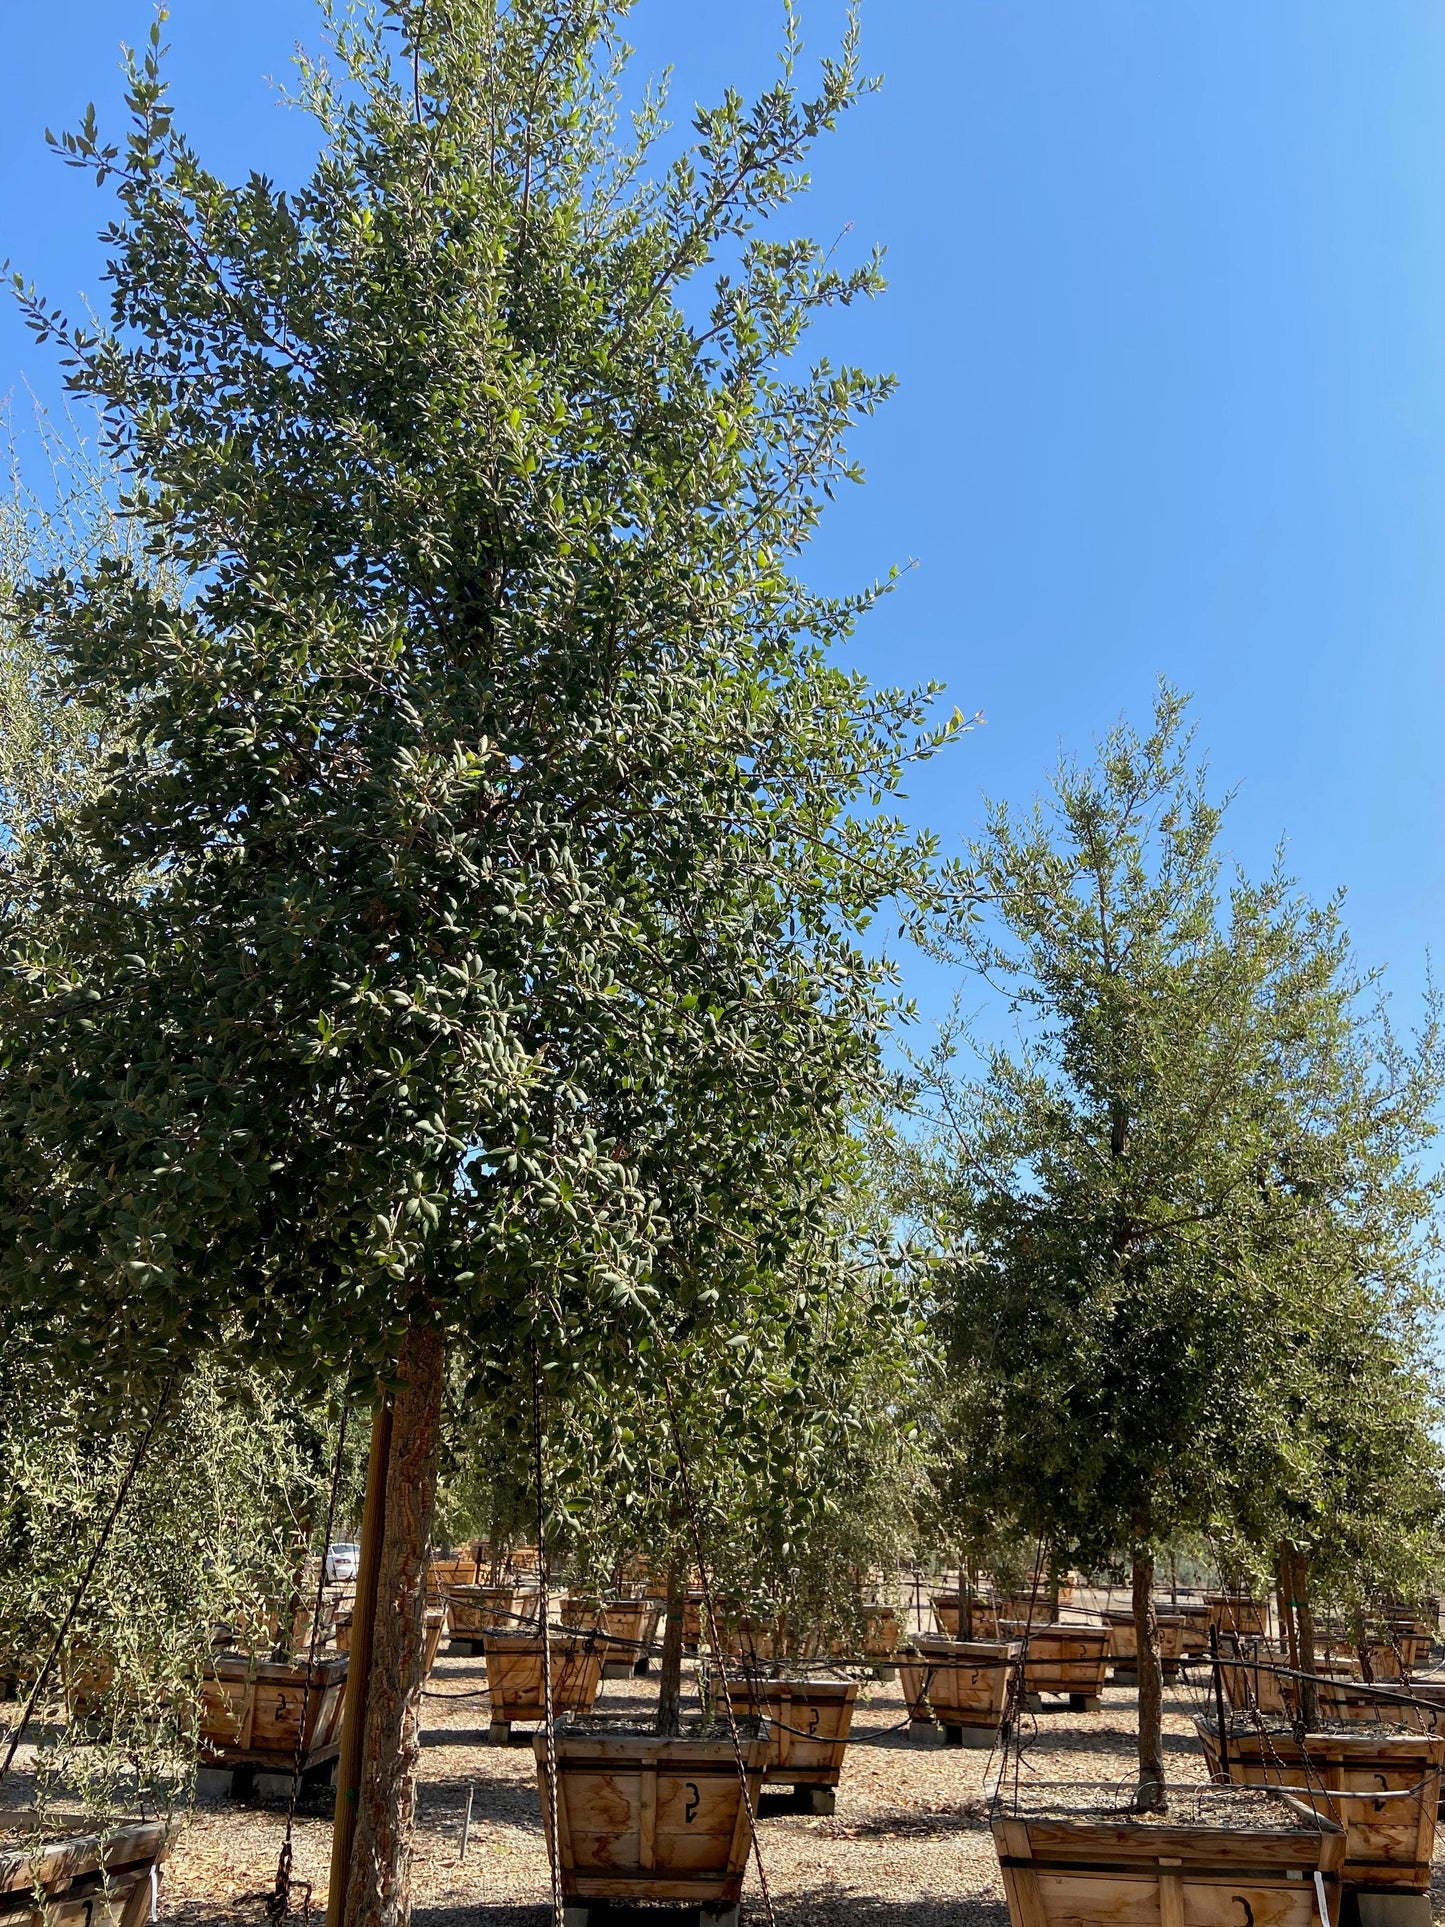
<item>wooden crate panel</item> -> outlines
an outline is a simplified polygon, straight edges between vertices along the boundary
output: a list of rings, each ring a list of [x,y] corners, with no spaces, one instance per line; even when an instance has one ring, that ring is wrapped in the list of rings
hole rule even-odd
[[[997,1727],[1002,1717],[1011,1675],[1022,1649],[1019,1642],[967,1642],[923,1640],[919,1658],[901,1665],[900,1674],[904,1696],[914,1720],[925,1720],[932,1716],[945,1726]]]
[[[656,1779],[656,1826],[658,1836],[670,1835],[682,1840],[713,1838],[730,1840],[737,1824],[738,1784],[735,1765],[730,1770],[706,1772],[660,1769]]]
[[[1028,1634],[1024,1658],[1026,1691],[1033,1693],[1100,1695],[1109,1663],[1109,1633],[1107,1627],[1079,1627],[1055,1625]]]
[[[766,1718],[771,1732],[765,1772],[768,1780],[784,1783],[836,1784],[841,1775],[858,1689],[851,1681],[731,1681],[731,1699],[735,1716]]]
[[[493,1634],[485,1636],[484,1647],[493,1718],[509,1722],[542,1720],[545,1716],[544,1656],[542,1638],[523,1635]],[[599,1646],[583,1637],[561,1637],[551,1640],[552,1696],[554,1714],[591,1712],[600,1685],[602,1658]]]
[[[1160,1614],[1157,1618],[1159,1644],[1161,1659],[1166,1662],[1176,1662],[1185,1655],[1186,1623],[1181,1616]]]
[[[558,1823],[564,1893],[571,1898],[604,1898],[732,1904],[740,1893],[750,1842],[736,1763],[730,1743],[680,1741],[645,1737],[562,1733],[557,1739]],[[764,1731],[744,1744],[747,1776],[754,1801],[760,1786],[770,1736]],[[549,1821],[545,1736],[533,1739],[544,1824]]]
[[[244,1722],[249,1694],[245,1681],[204,1679],[201,1688],[200,1738],[203,1746],[214,1746],[232,1743],[239,1740]]]
[[[1103,1616],[1109,1635],[1109,1656],[1116,1661],[1135,1661],[1137,1657],[1137,1642],[1133,1612],[1106,1610]]]
[[[1429,1889],[1445,1755],[1445,1738],[1402,1732],[1397,1740],[1362,1734],[1358,1740],[1346,1735],[1248,1731],[1229,1735],[1229,1771],[1235,1783],[1287,1786],[1306,1806],[1345,1827],[1346,1842],[1342,1876],[1347,1885],[1420,1893]],[[1216,1724],[1196,1715],[1196,1726],[1212,1775],[1222,1771]]]
[[[1201,1657],[1209,1651],[1209,1633],[1212,1621],[1211,1609],[1207,1605],[1186,1604],[1170,1608],[1171,1614],[1183,1621],[1183,1651],[1186,1656]]]
[[[314,1664],[269,1662],[253,1667],[241,1658],[214,1658],[201,1689],[200,1745],[207,1758],[218,1763],[277,1763],[290,1771],[300,1739],[303,1768],[339,1745],[349,1655],[340,1654],[318,1659]]]

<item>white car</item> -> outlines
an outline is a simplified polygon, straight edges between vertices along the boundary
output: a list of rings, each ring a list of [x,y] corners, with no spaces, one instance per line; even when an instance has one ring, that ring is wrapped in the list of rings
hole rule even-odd
[[[359,1573],[360,1545],[353,1542],[336,1542],[329,1547],[326,1558],[326,1580],[331,1583],[349,1583],[355,1581]]]

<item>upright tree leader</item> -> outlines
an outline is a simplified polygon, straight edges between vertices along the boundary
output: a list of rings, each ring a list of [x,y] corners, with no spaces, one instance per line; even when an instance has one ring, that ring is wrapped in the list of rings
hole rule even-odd
[[[1445,1046],[1432,1000],[1419,1035],[1407,1046],[1367,1001],[1336,901],[1313,905],[1277,867],[1260,882],[1223,876],[1222,813],[1194,751],[1183,697],[1161,684],[1150,727],[1111,729],[1091,764],[1063,763],[1048,798],[1020,812],[998,804],[969,856],[986,916],[940,929],[937,948],[989,980],[1018,1016],[1019,1047],[983,1042],[971,1075],[941,1055],[928,1067],[938,1131],[911,1156],[909,1207],[937,1239],[936,1295],[961,1386],[954,1456],[967,1465],[974,1491],[1070,1563],[1129,1572],[1139,1678],[1137,1806],[1162,1810],[1167,1799],[1154,1571],[1159,1552],[1233,1531],[1248,1542],[1283,1538],[1305,1494],[1386,1492],[1373,1468],[1388,1408],[1396,1447],[1437,1493],[1436,1454],[1425,1452],[1411,1376],[1361,1334],[1396,1330],[1420,1281],[1440,1181],[1424,1162],[1445,1077]],[[1357,1370],[1326,1369],[1337,1392],[1327,1450],[1319,1450],[1317,1373],[1334,1325],[1354,1332]]]
[[[138,522],[180,587],[117,560],[46,584],[31,613],[72,698],[129,723],[90,803],[59,816],[25,864],[8,855],[0,943],[0,1293],[73,1369],[144,1376],[211,1348],[224,1328],[304,1388],[347,1373],[355,1395],[377,1395],[367,1577],[381,1603],[347,1741],[355,1849],[332,1885],[333,1921],[404,1920],[422,1611],[444,1349],[526,1324],[548,1292],[566,1307],[553,1365],[582,1306],[621,1372],[656,1296],[651,1258],[666,1230],[643,1176],[647,1152],[677,1131],[715,1181],[720,1222],[750,1144],[805,1145],[871,1084],[880,976],[856,936],[880,900],[921,888],[929,854],[887,811],[902,770],[960,726],[927,727],[932,691],[877,693],[830,660],[874,596],[816,597],[789,573],[827,495],[854,473],[843,438],[891,382],[795,358],[812,317],[879,289],[878,262],[835,270],[817,244],[752,232],[795,193],[807,149],[863,91],[853,27],[809,96],[797,89],[792,25],[774,87],[697,114],[692,147],[651,177],[662,121],[653,101],[618,146],[620,8],[600,0],[453,0],[445,8],[378,4],[332,21],[333,67],[301,63],[301,93],[322,131],[316,170],[298,192],[211,176],[172,122],[158,25],[129,69],[130,134],[107,146],[90,111],[59,149],[113,195],[107,326],[79,328],[21,289],[38,338],[61,344],[73,394],[99,404]],[[731,262],[711,298],[683,290],[723,247]],[[727,1319],[725,1294],[697,1307],[681,1284],[667,1311]]]

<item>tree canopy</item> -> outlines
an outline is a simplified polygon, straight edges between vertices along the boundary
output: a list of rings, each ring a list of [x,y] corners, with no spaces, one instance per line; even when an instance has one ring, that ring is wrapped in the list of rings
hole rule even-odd
[[[126,509],[163,574],[114,555],[49,577],[25,605],[74,702],[128,707],[130,731],[103,761],[95,794],[4,873],[1,1272],[27,1343],[131,1370],[238,1330],[254,1354],[310,1379],[384,1374],[408,1325],[468,1332],[519,1319],[618,1333],[652,1316],[667,1240],[788,1204],[788,1172],[823,1156],[872,1074],[880,976],[858,939],[879,901],[919,883],[928,843],[909,842],[885,807],[906,763],[951,733],[926,726],[928,696],[874,691],[833,657],[875,591],[840,600],[807,592],[791,567],[830,492],[853,472],[843,437],[891,383],[799,356],[810,321],[879,288],[877,262],[837,270],[818,245],[761,231],[801,185],[804,154],[860,93],[855,32],[806,94],[791,33],[775,87],[698,113],[692,144],[654,170],[663,123],[654,102],[619,141],[620,9],[595,0],[470,0],[442,11],[388,5],[330,17],[334,60],[302,64],[302,97],[323,137],[315,173],[300,191],[216,179],[179,131],[164,83],[160,24],[129,70],[130,134],[108,144],[90,116],[62,150],[114,195],[108,327],[77,327],[25,290],[38,337],[62,346],[73,392],[95,402],[129,481]],[[661,1201],[657,1173],[683,1171],[693,1195]],[[695,1271],[671,1271],[667,1291],[689,1311]],[[689,287],[716,263],[710,303]]]
[[[982,911],[942,933],[938,947],[984,978],[1014,1021],[1013,1039],[982,1035],[973,1067],[956,1068],[957,1034],[921,1069],[919,1088],[932,1125],[900,1147],[904,1202],[933,1235],[940,1314],[962,1387],[953,1410],[975,1510],[991,1508],[1063,1557],[1097,1565],[1120,1557],[1148,1578],[1160,1547],[1241,1522],[1264,1462],[1274,1456],[1274,1500],[1316,1484],[1344,1504],[1352,1439],[1424,1442],[1405,1341],[1426,1284],[1420,1240],[1439,1187],[1424,1167],[1443,1070],[1434,1008],[1412,1045],[1397,1040],[1353,962],[1336,903],[1312,906],[1277,869],[1261,883],[1223,876],[1221,814],[1191,753],[1182,700],[1166,687],[1146,735],[1121,725],[1102,742],[1094,766],[1063,765],[1049,801],[1021,817],[999,805],[970,855]],[[1367,1403],[1393,1385],[1415,1400],[1396,1398],[1394,1430],[1366,1419]],[[1342,1367],[1349,1353],[1370,1366],[1360,1387]],[[1156,1735],[1145,1770],[1163,1775]]]

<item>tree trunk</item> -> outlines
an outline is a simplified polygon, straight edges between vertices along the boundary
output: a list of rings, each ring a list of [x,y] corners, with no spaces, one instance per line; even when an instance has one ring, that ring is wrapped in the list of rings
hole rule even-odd
[[[338,1821],[334,1846],[328,1927],[406,1927],[410,1912],[411,1835],[415,1809],[428,1564],[436,1493],[445,1347],[440,1334],[419,1328],[406,1334],[398,1363],[399,1390],[389,1402],[386,1424],[374,1432],[367,1507],[375,1522],[376,1564],[373,1622],[351,1662],[365,1673],[347,1699],[347,1720],[337,1798]],[[369,1488],[384,1466],[379,1497]],[[363,1613],[362,1586],[359,1580],[357,1612]]]
[[[1155,1567],[1152,1553],[1142,1548],[1136,1550],[1132,1572],[1132,1596],[1138,1687],[1138,1786],[1137,1806],[1140,1811],[1163,1812],[1167,1802],[1162,1743],[1163,1675],[1153,1591]]]
[[[680,1562],[670,1567],[667,1577],[667,1593],[663,1645],[660,1665],[658,1706],[655,1723],[655,1731],[662,1736],[675,1736],[681,1731],[681,1690],[686,1592],[684,1569]]]
[[[1318,1727],[1320,1718],[1313,1618],[1309,1597],[1307,1561],[1295,1550],[1291,1560],[1291,1571],[1293,1582],[1293,1603],[1297,1627],[1299,1670],[1305,1677],[1298,1682],[1300,1689],[1300,1708],[1305,1725],[1312,1730]]]
[[[1294,1610],[1292,1565],[1288,1545],[1281,1544],[1278,1555],[1276,1594],[1282,1644],[1287,1663],[1298,1671],[1300,1663],[1297,1627]]]

